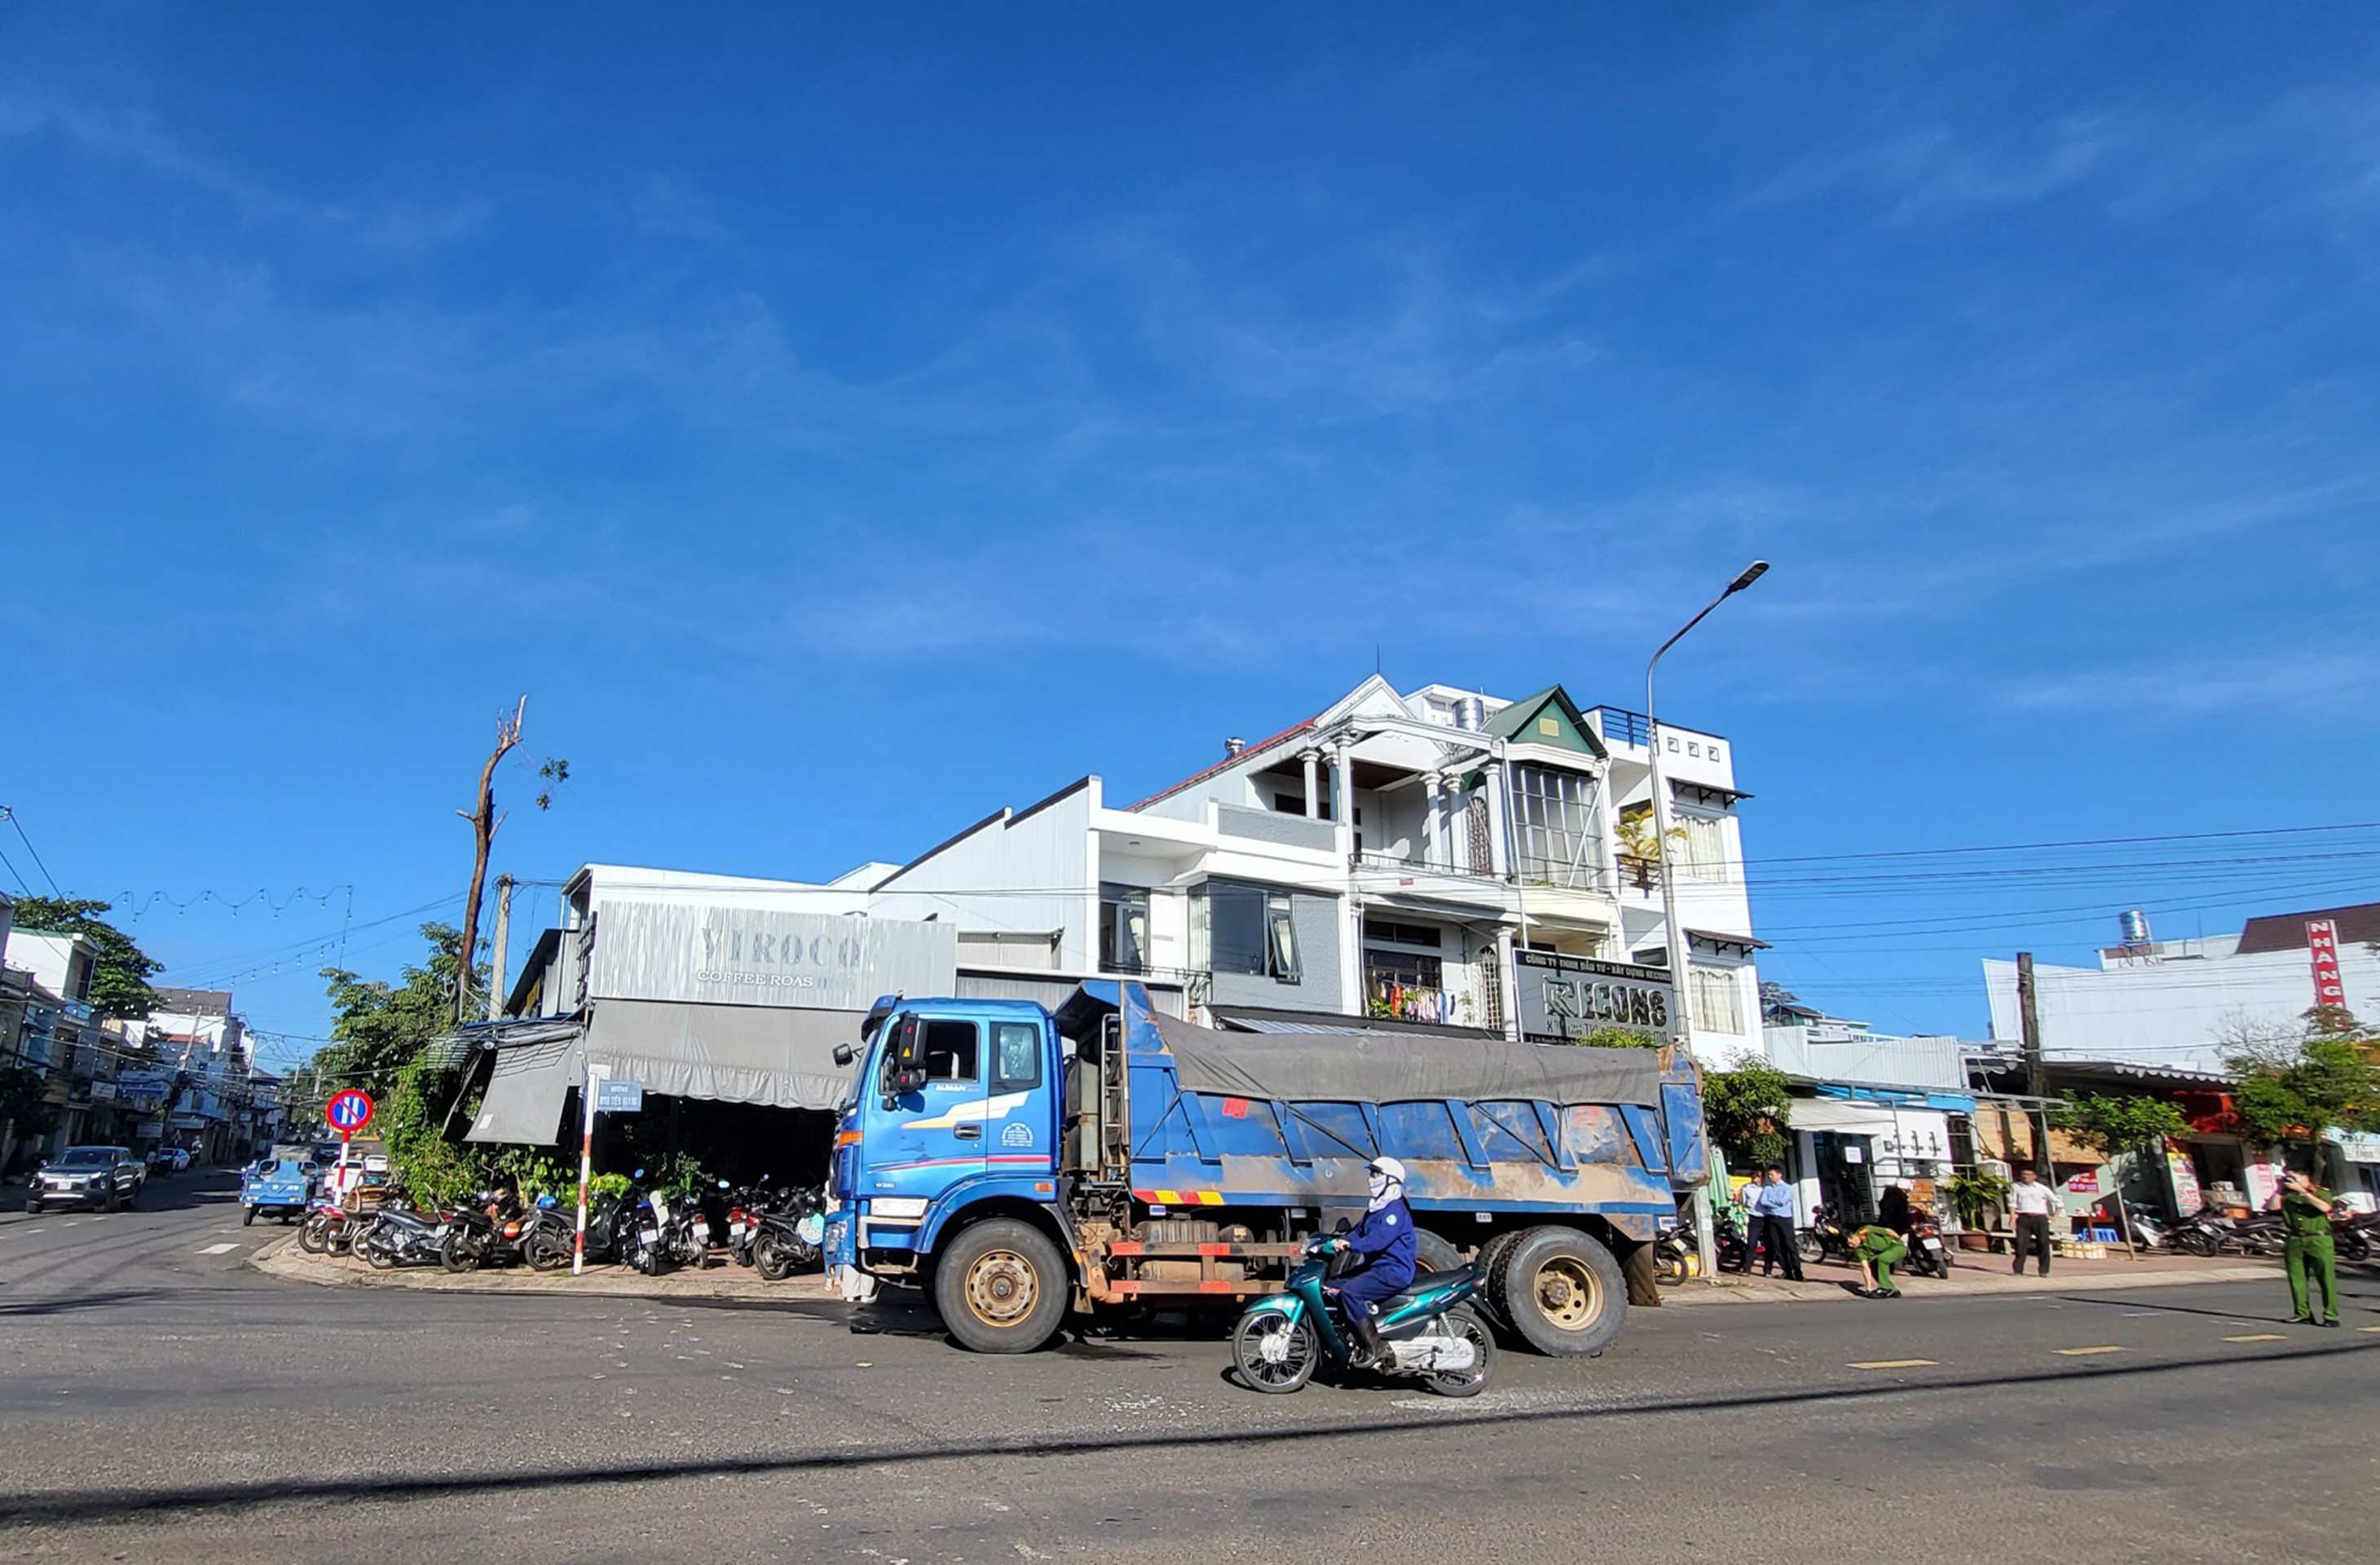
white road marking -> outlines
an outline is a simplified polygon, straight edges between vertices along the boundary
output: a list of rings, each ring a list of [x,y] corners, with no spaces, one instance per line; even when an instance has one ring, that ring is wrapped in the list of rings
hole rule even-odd
[[[2117,1345],[2100,1345],[2053,1350],[2059,1356],[2082,1356],[2119,1353],[2126,1350],[2123,1347]]]
[[[1851,1363],[1848,1366],[1855,1369],[1869,1370],[1906,1368],[1936,1365],[1937,1361],[1921,1358],[1858,1362]]]
[[[241,1247],[236,1243],[221,1243],[203,1247],[197,1252],[202,1256],[217,1256],[231,1252]]]
[[[2256,1333],[2251,1334],[2227,1336],[2224,1340],[2228,1342],[2239,1343],[2288,1341],[2284,1335],[2274,1333]]]

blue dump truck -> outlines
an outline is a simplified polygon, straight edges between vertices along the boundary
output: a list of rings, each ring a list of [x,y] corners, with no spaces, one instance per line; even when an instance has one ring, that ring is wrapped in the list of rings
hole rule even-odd
[[[1091,981],[1053,1013],[1027,1001],[880,1000],[838,1062],[857,1067],[835,1136],[827,1244],[830,1262],[889,1282],[923,1287],[958,1343],[980,1353],[1030,1352],[1050,1341],[1070,1312],[1235,1304],[1280,1288],[1305,1237],[1364,1207],[1366,1161],[1385,1153],[1404,1162],[1427,1269],[1478,1261],[1489,1305],[1511,1332],[1548,1354],[1597,1354],[1619,1333],[1627,1307],[1621,1259],[1676,1214],[1676,1195],[1708,1177],[1699,1077],[1682,1054],[1354,1032],[1220,1034],[1157,1013],[1137,984]]]

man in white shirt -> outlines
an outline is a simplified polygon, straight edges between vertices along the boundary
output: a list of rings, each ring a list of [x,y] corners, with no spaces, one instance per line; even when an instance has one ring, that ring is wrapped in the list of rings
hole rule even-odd
[[[2037,1255],[2039,1276],[2047,1277],[2051,1262],[2050,1218],[2060,1207],[2057,1190],[2039,1182],[2034,1170],[2029,1166],[2018,1169],[2009,1202],[2014,1217],[2015,1240],[2012,1273],[2022,1275],[2028,1248]]]

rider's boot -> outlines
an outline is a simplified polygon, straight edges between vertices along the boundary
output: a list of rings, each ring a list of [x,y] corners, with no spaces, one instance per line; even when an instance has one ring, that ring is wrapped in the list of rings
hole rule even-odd
[[[1379,1359],[1382,1345],[1376,1318],[1366,1302],[1348,1299],[1345,1303],[1345,1312],[1351,1332],[1358,1347],[1368,1360]]]

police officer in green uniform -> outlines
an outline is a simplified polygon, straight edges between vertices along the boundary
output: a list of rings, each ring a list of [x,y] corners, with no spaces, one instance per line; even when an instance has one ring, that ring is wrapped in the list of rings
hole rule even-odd
[[[1864,1296],[1875,1299],[1899,1298],[1900,1294],[1893,1280],[1892,1265],[1907,1257],[1907,1248],[1900,1234],[1888,1228],[1876,1224],[1865,1225],[1849,1236],[1848,1244],[1868,1286],[1862,1290]]]
[[[2266,1209],[2281,1213],[2285,1231],[2285,1258],[2295,1323],[2336,1328],[2340,1325],[2335,1251],[2329,1225],[2334,1195],[2301,1173],[2291,1171]],[[2323,1313],[2319,1317],[2311,1306],[2308,1284],[2309,1271],[2319,1287]]]

